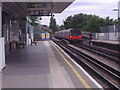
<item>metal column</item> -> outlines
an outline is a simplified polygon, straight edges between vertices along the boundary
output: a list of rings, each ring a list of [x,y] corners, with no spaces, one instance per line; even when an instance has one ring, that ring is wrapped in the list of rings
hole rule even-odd
[[[118,39],[120,42],[120,0],[118,3],[118,19],[119,23],[118,28]],[[119,47],[118,46],[118,48],[119,48]]]
[[[120,18],[120,0],[118,3],[118,18]]]
[[[0,0],[0,39],[2,36],[2,2]]]
[[[0,41],[1,41],[1,37],[2,37],[2,2],[0,1]],[[0,89],[2,89],[2,73],[0,73]],[[2,59],[1,56],[3,55],[0,53],[0,70],[2,66]],[[0,44],[0,52],[1,52],[1,50],[2,48],[1,48],[1,44]],[[1,43],[1,42],[0,42]],[[1,71],[1,70],[0,71]]]
[[[5,46],[4,37],[2,37],[2,2],[0,0],[0,73],[5,66]]]

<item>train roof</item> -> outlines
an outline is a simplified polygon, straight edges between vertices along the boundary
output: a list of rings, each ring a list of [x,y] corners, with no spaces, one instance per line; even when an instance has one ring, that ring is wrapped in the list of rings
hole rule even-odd
[[[81,31],[81,33],[92,33],[89,31]]]
[[[69,32],[75,28],[70,28],[72,29],[67,29],[59,31],[55,32],[57,33],[58,32],[67,32],[65,31]]]
[[[59,31],[56,32],[63,32],[68,31],[68,32],[74,28],[70,28],[72,29],[67,29]]]

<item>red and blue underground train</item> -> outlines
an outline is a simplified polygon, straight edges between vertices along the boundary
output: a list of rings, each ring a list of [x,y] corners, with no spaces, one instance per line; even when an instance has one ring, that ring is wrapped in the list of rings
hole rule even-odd
[[[71,28],[73,29],[68,29],[55,32],[54,37],[60,39],[65,39],[71,42],[84,42],[85,40],[89,40],[93,37],[92,36],[91,32],[82,31],[79,29]]]

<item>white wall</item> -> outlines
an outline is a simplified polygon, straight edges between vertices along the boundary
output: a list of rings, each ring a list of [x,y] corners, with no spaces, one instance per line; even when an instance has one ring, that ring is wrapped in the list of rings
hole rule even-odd
[[[27,34],[26,37],[26,44],[28,47],[29,43],[29,34]]]
[[[0,38],[0,73],[5,66],[5,49],[4,38]]]
[[[0,73],[5,66],[5,40],[2,36],[2,3],[0,1]]]
[[[93,35],[93,39],[96,40],[113,40],[118,41],[119,40],[119,36],[118,32],[116,33],[94,33]]]
[[[115,36],[115,33],[109,33],[109,40],[118,40],[118,34],[117,32]]]

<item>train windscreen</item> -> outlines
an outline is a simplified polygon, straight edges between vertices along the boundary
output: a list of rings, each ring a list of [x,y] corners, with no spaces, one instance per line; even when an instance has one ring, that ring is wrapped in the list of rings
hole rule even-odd
[[[81,35],[81,31],[78,29],[75,29],[71,30],[70,34],[74,36],[78,36]]]

